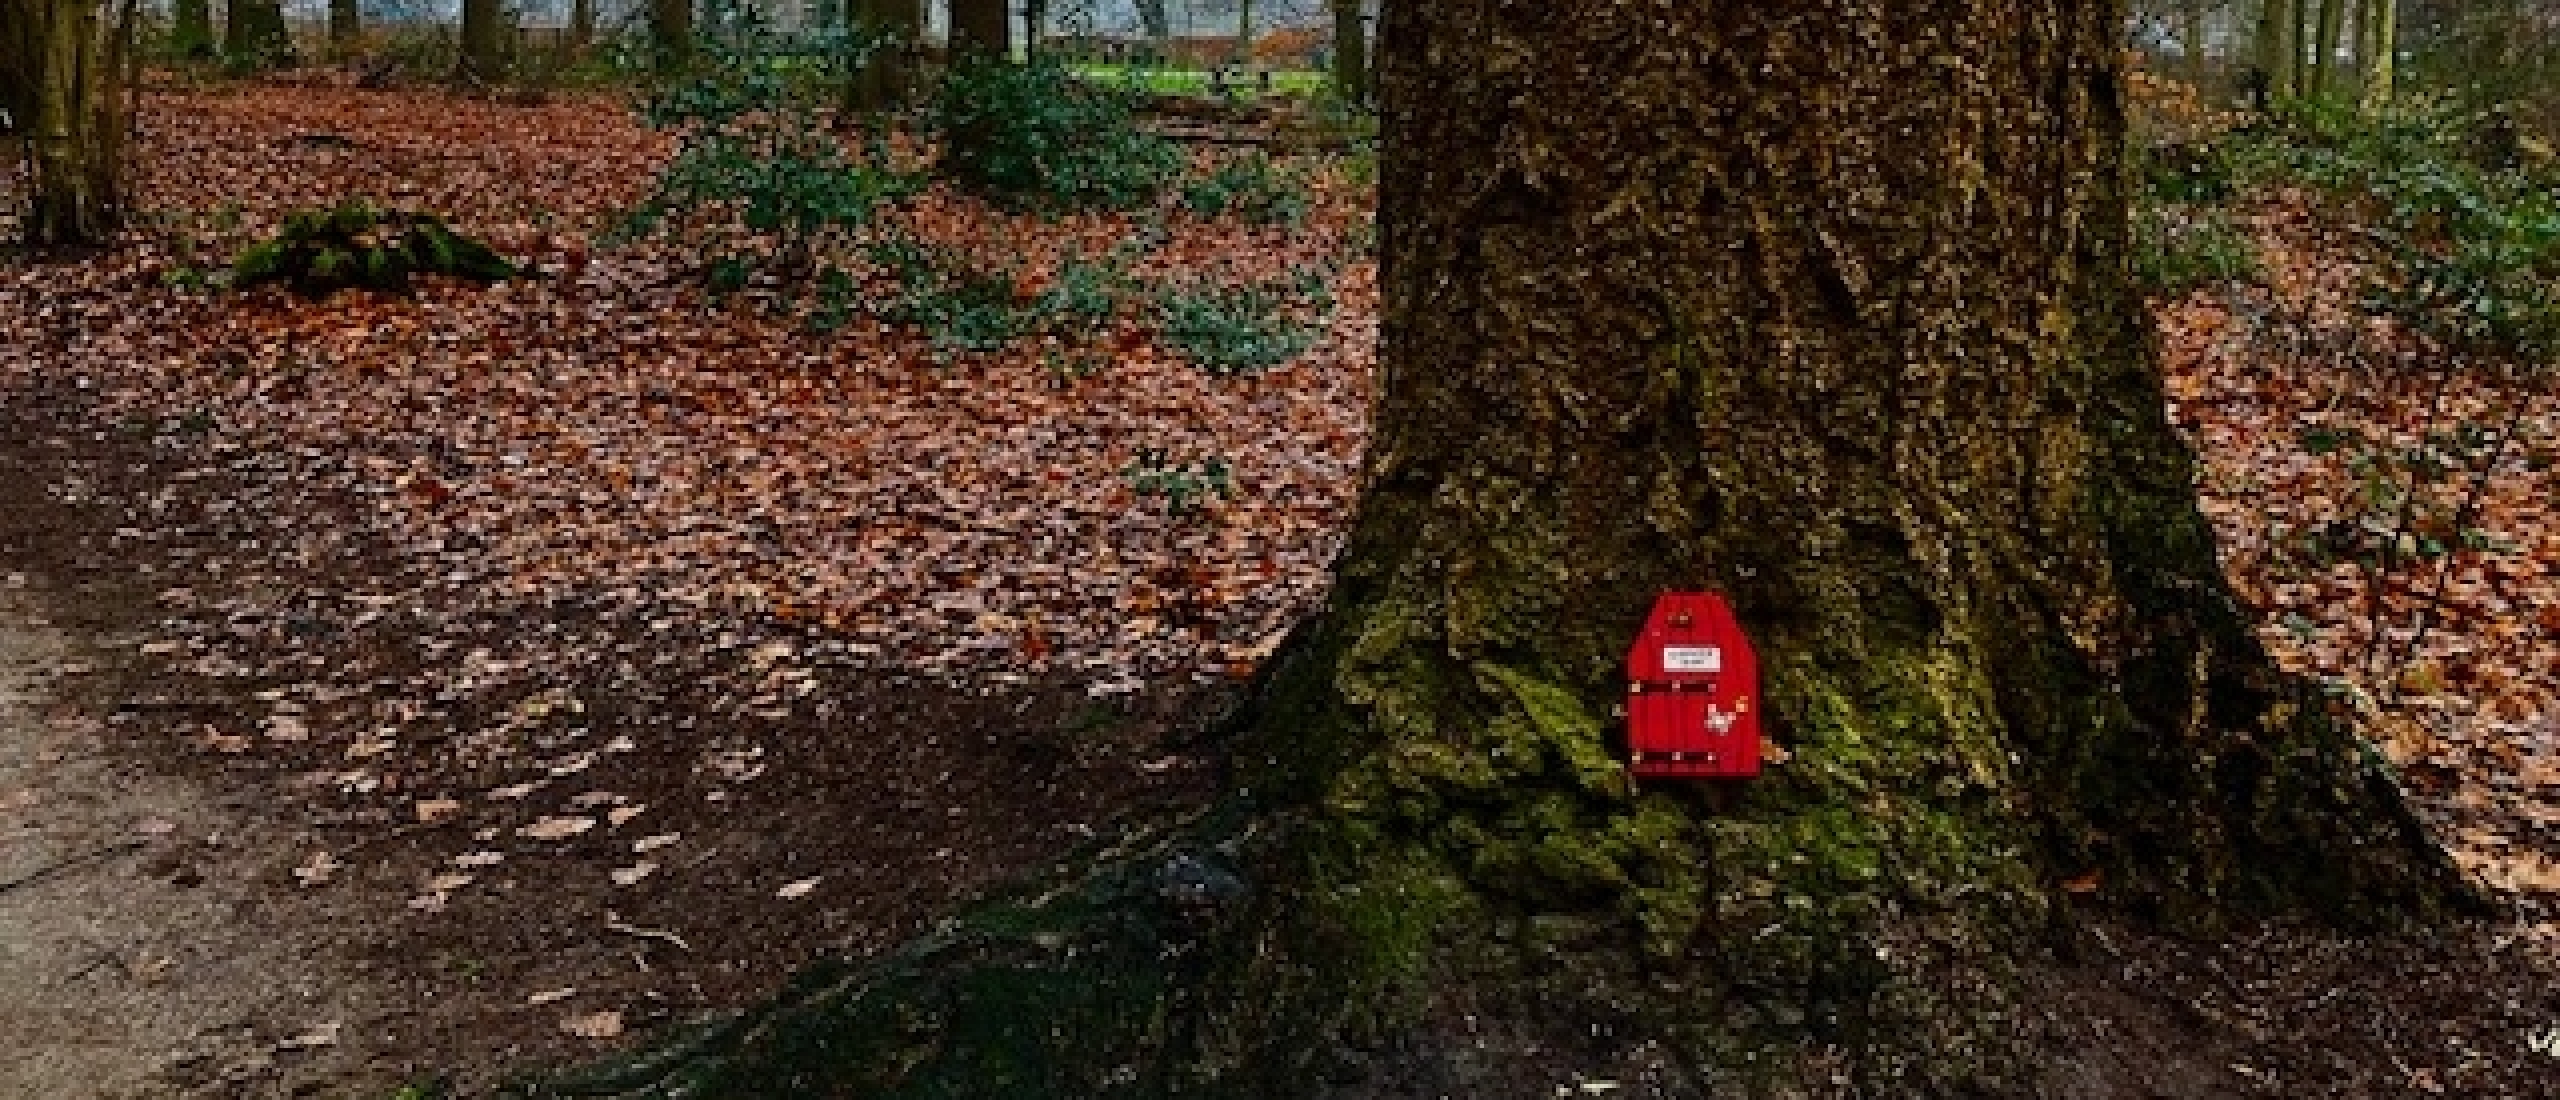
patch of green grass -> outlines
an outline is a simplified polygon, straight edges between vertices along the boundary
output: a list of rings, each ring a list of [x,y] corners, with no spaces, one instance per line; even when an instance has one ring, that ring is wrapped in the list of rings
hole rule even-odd
[[[1093,64],[1075,64],[1071,71],[1084,80],[1135,90],[1152,95],[1205,97],[1214,94],[1211,71],[1122,64]],[[1326,73],[1308,70],[1270,70],[1271,94],[1294,98],[1314,98],[1331,90],[1331,79]],[[1249,76],[1241,81],[1231,81],[1229,85],[1235,95],[1250,98],[1261,95],[1259,77]]]

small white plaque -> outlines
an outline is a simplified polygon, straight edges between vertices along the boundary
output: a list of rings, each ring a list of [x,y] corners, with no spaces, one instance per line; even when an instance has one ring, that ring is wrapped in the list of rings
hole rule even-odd
[[[1721,648],[1713,646],[1671,646],[1664,648],[1662,660],[1665,671],[1716,673],[1721,671]]]

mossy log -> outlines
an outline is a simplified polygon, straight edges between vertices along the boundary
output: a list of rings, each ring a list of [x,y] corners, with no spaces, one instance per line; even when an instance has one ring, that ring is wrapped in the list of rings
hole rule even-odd
[[[1276,660],[1232,746],[1235,808],[1046,892],[976,910],[931,944],[834,973],[613,1085],[637,1096],[1323,1096],[1414,1080],[1451,1095],[1550,1096],[1557,1081],[1506,1071],[1499,1049],[1658,1057],[1676,1094],[1792,1094],[1844,1078],[1867,1095],[2029,1094],[2039,1087],[2012,1025],[2017,978],[2094,905],[2202,936],[2259,913],[2310,912],[2352,929],[2421,924],[2482,902],[2408,810],[2382,759],[2264,656],[2223,580],[2127,273],[2127,213],[2113,5],[1945,0],[1911,6],[1445,2],[1387,5],[1383,71],[1383,382],[1361,507],[1328,604]],[[1758,644],[1775,756],[1764,778],[1738,785],[1633,786],[1620,763],[1620,662],[1657,591],[1723,590]],[[1208,852],[1239,889],[1194,916],[1165,898],[1166,866]]]
[[[276,236],[244,251],[233,264],[232,285],[242,287],[281,281],[300,294],[317,298],[344,289],[359,288],[389,293],[408,293],[413,275],[434,274],[488,283],[517,277],[519,269],[485,244],[455,231],[431,214],[379,210],[360,202],[350,202],[331,209],[298,211],[288,215]]]

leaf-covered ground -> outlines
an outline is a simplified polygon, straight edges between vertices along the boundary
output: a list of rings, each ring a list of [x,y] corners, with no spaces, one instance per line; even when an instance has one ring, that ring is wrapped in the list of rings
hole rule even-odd
[[[2386,750],[2437,821],[2455,855],[2547,923],[2560,892],[2560,523],[2560,396],[2549,364],[2520,364],[2448,350],[2365,306],[2375,275],[2351,226],[2298,192],[2257,202],[2243,221],[2257,248],[2263,284],[2207,290],[2159,308],[2173,410],[2206,461],[2201,493],[2236,589],[2263,617],[2260,635],[2287,668],[2322,679]]]
[[[154,882],[225,873],[259,884],[238,936],[297,937],[366,992],[244,1009],[170,1053],[162,1081],[209,1092],[378,1087],[432,1069],[473,1082],[760,995],[815,951],[869,951],[923,926],[998,879],[1135,819],[1193,806],[1215,782],[1202,730],[1285,628],[1318,601],[1358,477],[1377,310],[1362,194],[1325,169],[1306,225],[1264,229],[1182,213],[1023,217],[936,190],[901,215],[920,236],[1013,265],[1027,297],[1070,255],[1095,256],[1159,226],[1138,275],[1243,279],[1332,271],[1336,306],[1307,354],[1267,374],[1213,378],[1159,343],[1132,307],[1083,348],[947,353],[920,332],[865,321],[816,337],[761,288],[715,304],[675,248],[595,243],[671,149],[609,99],[527,107],[317,84],[156,88],[142,113],[145,227],[128,246],[67,261],[0,267],[0,458],[8,463],[0,574],[21,570],[102,647],[57,675],[75,691],[57,715],[260,816],[254,852],[188,824],[142,833]],[[2208,460],[2204,490],[2233,574],[2284,659],[2340,685],[2447,822],[2458,852],[2527,905],[2525,922],[2360,976],[2323,947],[2137,950],[2145,980],[2212,1019],[2066,1000],[2058,1019],[2128,1012],[2204,1095],[2429,1091],[2533,1096],[2553,1000],[2513,990],[2547,965],[2560,824],[2554,696],[2552,401],[2465,370],[2439,394],[2423,343],[2358,313],[2350,253],[2296,202],[2263,212],[2270,289],[2207,292],[2160,308],[2175,408]],[[199,278],[296,209],[355,195],[443,214],[544,275],[490,289],[429,279],[416,299],[209,292]],[[2295,1064],[2268,1005],[2350,1015],[2402,991],[2458,1006],[2457,1048],[2421,1044],[2395,1069],[2380,1031],[2338,1039],[2355,1065]],[[2488,472],[2479,500],[2418,525],[2371,504],[2355,456],[2422,443],[2445,431],[2448,464]],[[2402,569],[2384,590],[2381,656],[2356,532],[2404,525],[2460,551],[2441,599],[2431,564]],[[1182,512],[1132,489],[1131,466],[1147,453],[1231,469],[1233,492]],[[0,809],[26,839],[80,813],[36,784]],[[2457,425],[2506,425],[2523,425],[2493,456]],[[1060,371],[1056,351],[1101,350],[1099,370]]]

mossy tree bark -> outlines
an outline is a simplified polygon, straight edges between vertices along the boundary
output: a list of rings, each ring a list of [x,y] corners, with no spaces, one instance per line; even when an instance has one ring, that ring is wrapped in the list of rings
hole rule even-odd
[[[125,98],[120,93],[127,76],[136,8],[131,2],[106,6],[95,0],[0,0],[0,95],[0,103],[23,128],[31,166],[30,205],[22,227],[26,241],[39,247],[101,244],[113,235],[124,217]]]
[[[2116,5],[2027,0],[1772,5],[1444,0],[1384,7],[1381,394],[1360,509],[1327,607],[1276,658],[1232,753],[1243,801],[1210,823],[976,914],[891,960],[826,978],[688,1052],[681,1082],[710,1096],[831,1088],[872,1095],[1319,1095],[1362,1043],[1410,1062],[1505,1035],[1651,1045],[1722,1091],[1851,1074],[1877,1095],[2034,1088],[2002,1037],[2012,979],[2083,906],[2106,906],[2202,933],[2244,914],[2306,910],[2359,927],[2428,919],[2475,897],[2408,811],[2379,758],[2275,674],[2225,587],[2127,274]],[[1775,756],[1765,777],[1742,785],[1633,787],[1620,763],[1624,652],[1658,591],[1722,589],[1758,645]],[[1477,1053],[1452,1053],[1434,1079],[1469,1095],[1548,1095],[1555,1082],[1463,1075]]]

